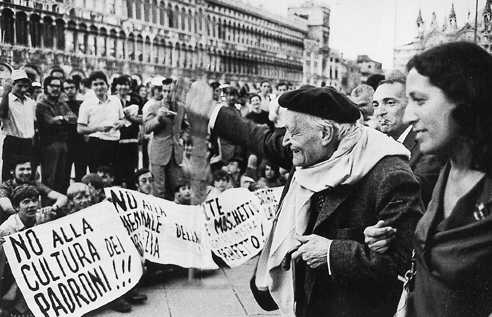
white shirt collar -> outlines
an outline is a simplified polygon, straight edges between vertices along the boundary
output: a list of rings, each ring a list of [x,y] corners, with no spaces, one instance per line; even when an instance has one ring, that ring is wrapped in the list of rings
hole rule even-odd
[[[406,129],[399,137],[397,140],[398,142],[403,143],[405,139],[411,131],[413,128],[412,124],[411,126],[410,124]]]

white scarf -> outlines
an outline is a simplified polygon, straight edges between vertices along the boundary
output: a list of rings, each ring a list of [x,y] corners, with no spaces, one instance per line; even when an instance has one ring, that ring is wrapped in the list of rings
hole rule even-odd
[[[402,145],[390,137],[373,129],[358,124],[349,134],[343,137],[337,149],[329,159],[310,167],[304,168],[296,168],[289,189],[282,202],[276,226],[271,230],[275,230],[269,236],[259,260],[256,277],[256,284],[259,289],[268,289],[279,308],[282,316],[295,316],[294,305],[293,273],[292,268],[287,271],[283,270],[280,265],[286,254],[300,244],[295,238],[295,234],[302,235],[308,226],[310,201],[312,195],[317,192],[340,185],[354,184],[360,180],[385,156],[399,155],[409,158],[410,152]]]

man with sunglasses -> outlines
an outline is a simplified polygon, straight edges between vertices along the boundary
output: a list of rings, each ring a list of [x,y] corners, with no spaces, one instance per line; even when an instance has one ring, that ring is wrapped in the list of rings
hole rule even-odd
[[[25,71],[21,70],[12,70],[11,78],[13,83],[10,91],[2,100],[0,107],[0,117],[2,120],[2,128],[3,132],[6,136],[4,140],[2,156],[3,163],[2,170],[2,182],[10,178],[10,171],[14,168],[16,160],[20,157],[29,157],[33,160],[33,146],[35,111],[35,102],[26,95],[31,87],[31,82]]]
[[[62,89],[62,79],[51,76],[48,76],[44,81],[44,96],[36,107],[36,116],[38,125],[40,142],[41,163],[42,179],[43,183],[58,192],[66,193],[69,183],[70,175],[67,171],[68,157],[68,144],[69,138],[76,124],[77,117],[60,97]]]

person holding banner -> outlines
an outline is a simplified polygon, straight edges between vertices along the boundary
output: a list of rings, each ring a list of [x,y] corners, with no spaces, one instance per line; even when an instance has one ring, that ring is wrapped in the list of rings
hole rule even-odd
[[[381,133],[356,123],[360,115],[356,106],[347,98],[331,87],[317,88],[309,85],[284,94],[279,98],[279,105],[285,109],[285,129],[270,130],[241,118],[227,107],[215,108],[211,96],[213,92],[205,90],[205,82],[195,82],[189,92],[187,106],[192,115],[192,133],[203,136],[206,132],[200,128],[205,118],[210,118],[209,126],[215,134],[247,149],[291,171],[289,183],[284,188],[272,230],[259,259],[255,276],[251,282],[252,291],[259,305],[267,310],[280,309],[281,316],[393,316],[402,286],[396,277],[407,267],[411,257],[411,234],[422,212],[422,205],[419,186],[408,164],[409,152],[400,144]],[[364,242],[363,228],[381,219],[398,230],[391,249],[384,254],[370,252]]]
[[[35,186],[25,184],[15,188],[12,194],[12,203],[17,213],[12,215],[4,222],[0,226],[0,249],[3,242],[3,237],[7,236],[12,234],[35,226],[37,222],[37,216],[39,209],[39,205],[40,193]],[[19,313],[25,316],[32,316],[13,278],[9,267],[6,266],[0,279],[0,299],[9,293],[8,297],[14,302],[11,314]],[[9,265],[6,263],[0,263],[0,266]]]

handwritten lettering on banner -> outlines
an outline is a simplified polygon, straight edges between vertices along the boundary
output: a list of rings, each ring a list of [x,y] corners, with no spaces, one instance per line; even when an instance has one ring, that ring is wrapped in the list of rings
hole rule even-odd
[[[204,216],[200,206],[189,206],[179,205],[172,202],[137,192],[117,187],[113,187],[105,190],[107,197],[111,197],[113,205],[133,242],[144,258],[153,262],[164,264],[173,264],[185,267],[191,267],[203,269],[214,269],[218,268],[211,257],[210,242],[204,227]]]
[[[257,254],[262,248],[271,226],[271,220],[267,214],[268,207],[266,205],[262,208],[260,196],[266,204],[268,190],[257,195],[243,188],[235,188],[226,191],[220,195],[204,202],[205,224],[207,232],[210,237],[212,250],[231,267],[241,265]],[[269,208],[275,208],[270,205]]]
[[[17,233],[5,238],[4,249],[14,277],[29,307],[35,316],[80,316],[105,304],[123,295],[137,283],[142,275],[142,263],[139,255],[109,202],[103,202],[73,214]]]

